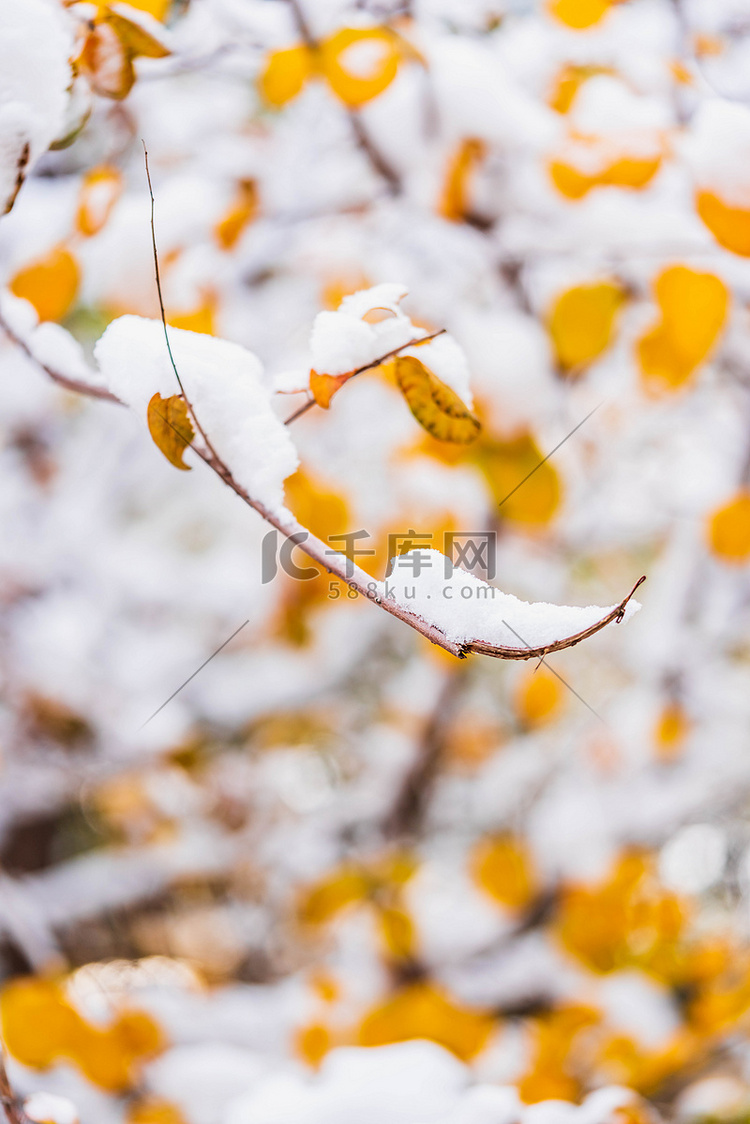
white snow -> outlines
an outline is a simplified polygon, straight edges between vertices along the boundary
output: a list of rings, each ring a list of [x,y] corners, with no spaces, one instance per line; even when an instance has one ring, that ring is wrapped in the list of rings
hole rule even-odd
[[[699,187],[714,190],[727,204],[746,208],[750,207],[750,107],[717,97],[706,100],[696,114],[684,144],[684,155]]]
[[[0,10],[0,216],[13,194],[24,147],[30,146],[26,173],[55,139],[63,126],[71,75],[68,58],[72,48],[71,37],[56,6],[43,0],[3,0]]]
[[[277,510],[283,506],[283,481],[298,466],[297,454],[288,431],[272,411],[268,389],[263,384],[261,362],[242,346],[203,334],[169,328],[169,336],[176,365],[188,397],[215,450],[251,497]],[[113,321],[95,346],[95,356],[109,389],[145,419],[148,404],[155,392],[166,398],[180,392],[170,363],[161,322],[128,315]]]
[[[26,1099],[23,1106],[26,1116],[37,1124],[78,1124],[78,1112],[73,1103],[67,1098],[43,1092],[36,1092]]]
[[[404,286],[394,283],[385,283],[366,290],[361,290],[343,299],[337,311],[323,311],[315,317],[310,341],[311,367],[320,374],[341,375],[357,369],[427,333],[415,327],[410,319],[400,311],[399,303],[407,291]],[[383,310],[384,318],[372,324],[363,318],[376,310]]]
[[[417,549],[394,558],[392,576],[378,586],[381,596],[386,597],[390,591],[402,605],[442,631],[450,641],[457,643],[480,640],[494,645],[517,648],[545,646],[591,627],[611,612],[615,606],[572,607],[523,601],[492,586],[459,567],[451,567],[450,560],[437,550]],[[631,617],[641,606],[632,599],[625,610],[624,619]]]

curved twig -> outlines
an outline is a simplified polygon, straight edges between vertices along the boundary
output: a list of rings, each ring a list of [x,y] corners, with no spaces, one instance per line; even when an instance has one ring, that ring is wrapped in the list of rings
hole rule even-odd
[[[464,645],[464,654],[475,653],[505,659],[525,660],[535,658],[543,658],[551,653],[569,648],[594,635],[612,622],[621,622],[628,604],[641,584],[647,579],[644,574],[637,581],[627,596],[603,618],[585,630],[544,646],[520,648],[490,645],[482,641],[473,641]]]

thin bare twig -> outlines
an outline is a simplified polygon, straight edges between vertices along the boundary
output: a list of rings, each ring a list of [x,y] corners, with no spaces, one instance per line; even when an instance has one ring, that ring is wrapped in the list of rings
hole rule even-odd
[[[5,1061],[5,1052],[4,1047],[0,1047],[0,1101],[4,1109],[8,1124],[30,1124],[29,1119],[24,1112],[20,1101],[14,1093],[8,1077]]]
[[[285,509],[273,510],[251,496],[237,480],[213,447],[185,393],[171,350],[161,289],[154,218],[154,200],[146,155],[146,168],[152,205],[151,220],[156,281],[163,329],[169,355],[180,390],[205,446],[201,448],[190,442],[191,447],[228,487],[273,527],[301,547],[308,556],[326,571],[346,582],[348,586],[415,630],[431,642],[460,659],[471,653],[480,653],[503,659],[524,659],[535,658],[570,647],[595,634],[611,622],[622,620],[627,604],[646,577],[640,578],[627,597],[600,621],[579,633],[537,649],[494,646],[482,641],[459,642],[450,641],[439,627],[430,623],[381,591],[369,575],[343,554],[329,551],[321,540],[314,536]],[[51,377],[67,387],[89,395],[119,402],[110,392],[89,385],[76,383],[39,362],[25,343],[10,332],[10,337]],[[389,355],[404,349],[398,348],[361,369],[365,370],[384,361]],[[430,337],[422,337],[421,343]]]
[[[385,182],[390,194],[397,195],[403,191],[402,179],[399,174],[374,142],[356,109],[351,108],[347,110],[347,115],[358,146],[366,156],[374,170]],[[319,47],[299,0],[288,0],[299,33],[304,43],[313,51],[317,51]]]
[[[13,330],[4,318],[0,314],[0,328],[11,341],[55,382],[66,390],[118,404],[125,405],[119,399],[106,388],[79,381],[61,373],[42,361],[35,355],[26,341]]]

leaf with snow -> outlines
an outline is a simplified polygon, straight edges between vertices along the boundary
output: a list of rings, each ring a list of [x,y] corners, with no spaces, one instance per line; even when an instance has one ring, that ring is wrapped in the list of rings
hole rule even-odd
[[[207,335],[169,327],[169,338],[175,361],[187,397],[203,430],[208,434],[214,450],[253,499],[276,511],[283,509],[283,480],[295,470],[299,460],[289,432],[271,408],[270,391],[263,379],[262,367],[256,356],[239,345]],[[126,315],[113,321],[95,346],[95,356],[109,390],[145,418],[155,393],[169,399],[178,389],[166,345],[161,321]]]
[[[0,7],[0,215],[10,210],[26,175],[36,161],[59,135],[63,127],[71,77],[69,58],[72,41],[63,15],[41,0],[4,0]]]

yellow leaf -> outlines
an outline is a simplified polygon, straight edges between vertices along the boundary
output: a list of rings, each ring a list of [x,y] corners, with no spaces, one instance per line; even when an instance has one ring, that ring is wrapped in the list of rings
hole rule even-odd
[[[164,21],[171,5],[172,0],[126,0],[130,7],[148,13],[160,22]]]
[[[285,503],[301,524],[326,541],[332,536],[344,533],[349,525],[349,515],[347,503],[344,497],[334,490],[302,469],[299,469],[285,481]]]
[[[590,174],[584,172],[564,160],[556,159],[550,162],[550,174],[554,184],[565,197],[575,200],[582,198],[591,190],[598,186],[614,186],[638,190],[644,188],[651,180],[659,169],[662,157],[658,155],[650,158],[640,158],[624,156],[614,161],[598,173]]]
[[[414,417],[431,435],[440,440],[458,443],[469,443],[475,440],[481,429],[479,421],[454,391],[438,379],[414,356],[397,356],[394,362],[394,371],[397,382]]]
[[[726,504],[713,513],[709,520],[708,535],[710,546],[714,554],[724,561],[734,564],[744,564],[750,557],[750,490],[744,489],[739,492]]]
[[[720,245],[734,253],[746,257],[750,256],[750,209],[731,206],[725,203],[714,193],[707,191],[698,192],[696,200],[697,211],[700,217]]]
[[[214,296],[209,294],[198,307],[188,312],[171,312],[167,314],[167,321],[171,326],[185,330],[211,335],[215,334],[215,323],[214,318],[216,302]]]
[[[530,903],[535,893],[536,881],[528,855],[520,842],[509,835],[505,835],[483,840],[472,855],[472,871],[477,884],[502,905],[515,910],[522,909]]]
[[[581,30],[591,27],[601,20],[612,4],[614,0],[549,0],[548,7],[551,14],[561,22],[574,29]]]
[[[470,198],[470,182],[472,174],[484,156],[486,149],[485,143],[477,139],[469,138],[462,141],[450,160],[438,213],[450,221],[462,221],[466,215],[471,213]]]
[[[101,230],[107,221],[122,191],[123,183],[121,173],[111,165],[102,165],[89,170],[83,178],[80,191],[76,216],[76,229],[86,237],[93,236]]]
[[[548,316],[548,329],[552,338],[558,364],[563,371],[576,371],[588,365],[604,352],[611,342],[617,315],[625,299],[625,294],[621,286],[611,280],[576,286],[559,295]]]
[[[336,916],[346,907],[367,897],[371,886],[371,881],[359,868],[342,868],[306,891],[300,902],[298,915],[303,924],[318,925],[326,923]]]
[[[41,321],[61,321],[74,304],[80,283],[80,272],[76,260],[67,248],[58,245],[47,256],[32,263],[18,272],[10,283],[10,289],[17,296],[28,300],[35,308]]]
[[[374,1046],[416,1039],[427,1039],[437,1042],[467,1062],[477,1055],[485,1044],[494,1026],[494,1019],[490,1015],[455,1004],[435,984],[419,982],[405,987],[384,1003],[369,1013],[360,1025],[358,1039],[361,1046]]]
[[[530,1069],[519,1082],[518,1089],[521,1099],[528,1104],[550,1099],[577,1101],[581,1092],[581,1083],[570,1071],[570,1057],[575,1040],[580,1033],[595,1024],[599,1017],[597,1011],[585,1006],[571,1004],[552,1011],[538,1020],[534,1028],[535,1039],[533,1061]]]
[[[396,76],[400,59],[399,40],[389,28],[370,27],[366,28],[342,28],[323,42],[320,47],[320,69],[333,92],[349,107],[356,108],[371,100],[385,90]]]
[[[681,753],[685,740],[691,728],[691,724],[683,708],[677,702],[671,702],[666,705],[659,716],[656,726],[655,732],[656,754],[659,759],[666,762],[675,760]]]
[[[126,48],[114,27],[107,23],[99,23],[94,26],[87,36],[78,59],[78,65],[87,76],[94,93],[116,100],[122,100],[128,95],[135,81],[135,73],[132,60],[133,56]]]
[[[127,1106],[125,1120],[127,1124],[186,1124],[184,1117],[177,1105],[169,1101],[152,1097],[148,1097],[131,1103]]]
[[[63,1051],[78,1042],[85,1028],[83,1020],[67,1001],[57,983],[51,980],[24,977],[13,980],[5,985],[0,996],[0,1012],[3,1038],[9,1051],[19,1062],[31,1068],[45,1069],[53,1064]]]
[[[195,434],[185,402],[178,394],[165,399],[156,392],[149,403],[147,415],[149,430],[156,445],[173,465],[182,470],[189,470],[190,466],[184,463],[184,451],[191,443]]]
[[[73,1060],[91,1082],[111,1093],[122,1093],[132,1086],[137,1079],[139,1063],[159,1053],[165,1046],[164,1038],[159,1028],[150,1016],[143,1012],[127,1011],[122,1013],[116,1022],[107,1030],[87,1025],[85,1035],[74,1050],[68,1050],[64,1053]]]
[[[697,272],[684,266],[674,266],[662,271],[654,285],[656,299],[661,311],[661,320],[638,341],[637,352],[642,374],[646,382],[658,389],[679,387],[706,358],[713,347],[724,324],[728,312],[729,294],[723,282],[713,274]]]
[[[116,33],[124,48],[132,58],[140,56],[154,58],[161,58],[169,56],[171,52],[166,46],[137,23],[113,11],[109,10],[103,19]]]
[[[222,249],[229,250],[235,246],[246,226],[258,215],[258,195],[257,186],[254,180],[241,180],[235,198],[226,214],[215,227],[215,234],[218,242]]]
[[[331,1048],[332,1040],[329,1028],[323,1023],[315,1022],[299,1029],[296,1033],[294,1040],[295,1052],[305,1062],[316,1070]]]
[[[536,671],[532,669],[524,673],[516,697],[516,708],[520,719],[524,726],[532,728],[542,725],[556,715],[562,704],[562,689],[559,680],[543,667]]]
[[[496,502],[501,505],[499,513],[502,519],[532,526],[540,526],[549,522],[555,514],[560,504],[561,488],[557,472],[549,460],[544,461],[544,457],[530,433],[526,432],[504,441],[484,440],[476,447],[476,463],[485,476]]]
[[[381,933],[388,953],[397,960],[406,960],[413,957],[416,949],[416,937],[413,922],[404,910],[393,906],[387,906],[380,909],[378,920]]]
[[[259,79],[259,90],[265,101],[273,107],[279,107],[298,96],[307,81],[316,70],[316,60],[312,50],[305,45],[298,45],[293,47],[274,52],[268,57],[265,67]]]
[[[581,86],[591,77],[602,74],[611,74],[612,72],[609,68],[592,65],[566,64],[556,77],[549,101],[550,107],[560,114],[567,114]]]

